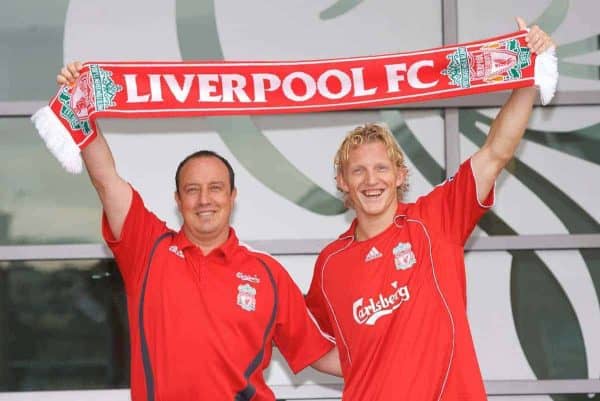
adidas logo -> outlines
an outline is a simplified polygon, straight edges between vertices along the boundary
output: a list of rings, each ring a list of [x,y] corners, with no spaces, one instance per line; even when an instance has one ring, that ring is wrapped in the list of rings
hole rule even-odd
[[[368,262],[378,258],[382,257],[382,255],[380,251],[374,246],[373,246],[368,253],[365,258],[365,262]]]
[[[183,259],[184,257],[184,255],[181,249],[180,251],[176,245],[173,245],[169,247],[168,250],[179,257]]]

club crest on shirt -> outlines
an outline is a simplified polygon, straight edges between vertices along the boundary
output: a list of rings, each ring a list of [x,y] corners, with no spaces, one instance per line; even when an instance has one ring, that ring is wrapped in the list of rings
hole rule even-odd
[[[406,270],[412,267],[416,262],[416,258],[412,250],[412,247],[410,243],[399,243],[393,248],[394,260],[395,266],[397,270]]]
[[[238,285],[237,305],[241,307],[242,309],[250,312],[255,311],[256,307],[256,289],[248,284]]]

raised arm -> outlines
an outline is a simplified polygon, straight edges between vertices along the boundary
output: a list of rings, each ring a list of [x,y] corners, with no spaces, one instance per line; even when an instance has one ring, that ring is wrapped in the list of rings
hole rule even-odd
[[[132,197],[132,190],[129,184],[118,175],[112,153],[104,137],[98,128],[98,136],[87,147],[82,150],[82,157],[89,175],[92,183],[98,194],[109,223],[112,233],[115,238],[120,238],[121,232],[125,218],[129,209]],[[80,62],[74,62],[63,67],[57,77],[57,83],[70,85],[74,83],[82,67]]]
[[[487,196],[500,172],[513,157],[517,147],[523,136],[531,114],[537,91],[534,87],[514,89],[512,94],[503,106],[492,124],[486,141],[480,150],[475,153],[472,158],[472,166],[477,186],[477,196],[482,203]],[[537,26],[532,26],[527,37],[528,47],[535,53],[539,54],[554,46],[552,39]],[[519,29],[525,29],[526,25],[523,19],[517,18]]]

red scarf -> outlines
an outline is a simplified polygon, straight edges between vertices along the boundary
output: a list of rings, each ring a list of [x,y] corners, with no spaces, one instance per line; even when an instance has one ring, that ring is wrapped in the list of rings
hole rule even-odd
[[[68,171],[81,172],[80,150],[94,139],[96,132],[95,119],[101,117],[125,117],[129,118],[268,114],[310,112],[352,109],[422,101],[537,85],[542,87],[542,103],[549,101],[556,87],[556,60],[552,53],[548,58],[554,61],[549,74],[537,65],[544,58],[531,53],[525,42],[526,30],[485,40],[422,51],[342,59],[272,62],[255,61],[251,62],[228,61],[218,62],[115,62],[85,63],[74,86],[61,86],[49,105],[39,111],[31,118],[50,149]]]

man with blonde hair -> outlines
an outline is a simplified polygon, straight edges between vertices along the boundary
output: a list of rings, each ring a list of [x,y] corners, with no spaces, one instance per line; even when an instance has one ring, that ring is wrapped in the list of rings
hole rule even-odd
[[[336,339],[345,381],[343,399],[349,401],[403,400],[416,401],[446,400],[451,401],[477,401],[487,399],[467,319],[464,244],[480,218],[494,203],[494,187],[497,176],[512,157],[524,133],[536,95],[535,88],[515,89],[493,123],[485,144],[461,166],[456,174],[413,203],[403,203],[402,198],[407,186],[407,172],[403,154],[390,131],[382,125],[368,124],[357,128],[346,136],[335,157],[336,181],[348,205],[355,210],[356,216],[349,229],[322,251],[317,260],[307,302],[322,329]],[[552,40],[535,25],[528,34],[529,47],[539,54],[554,45]],[[525,28],[524,22],[519,18],[519,28]]]

